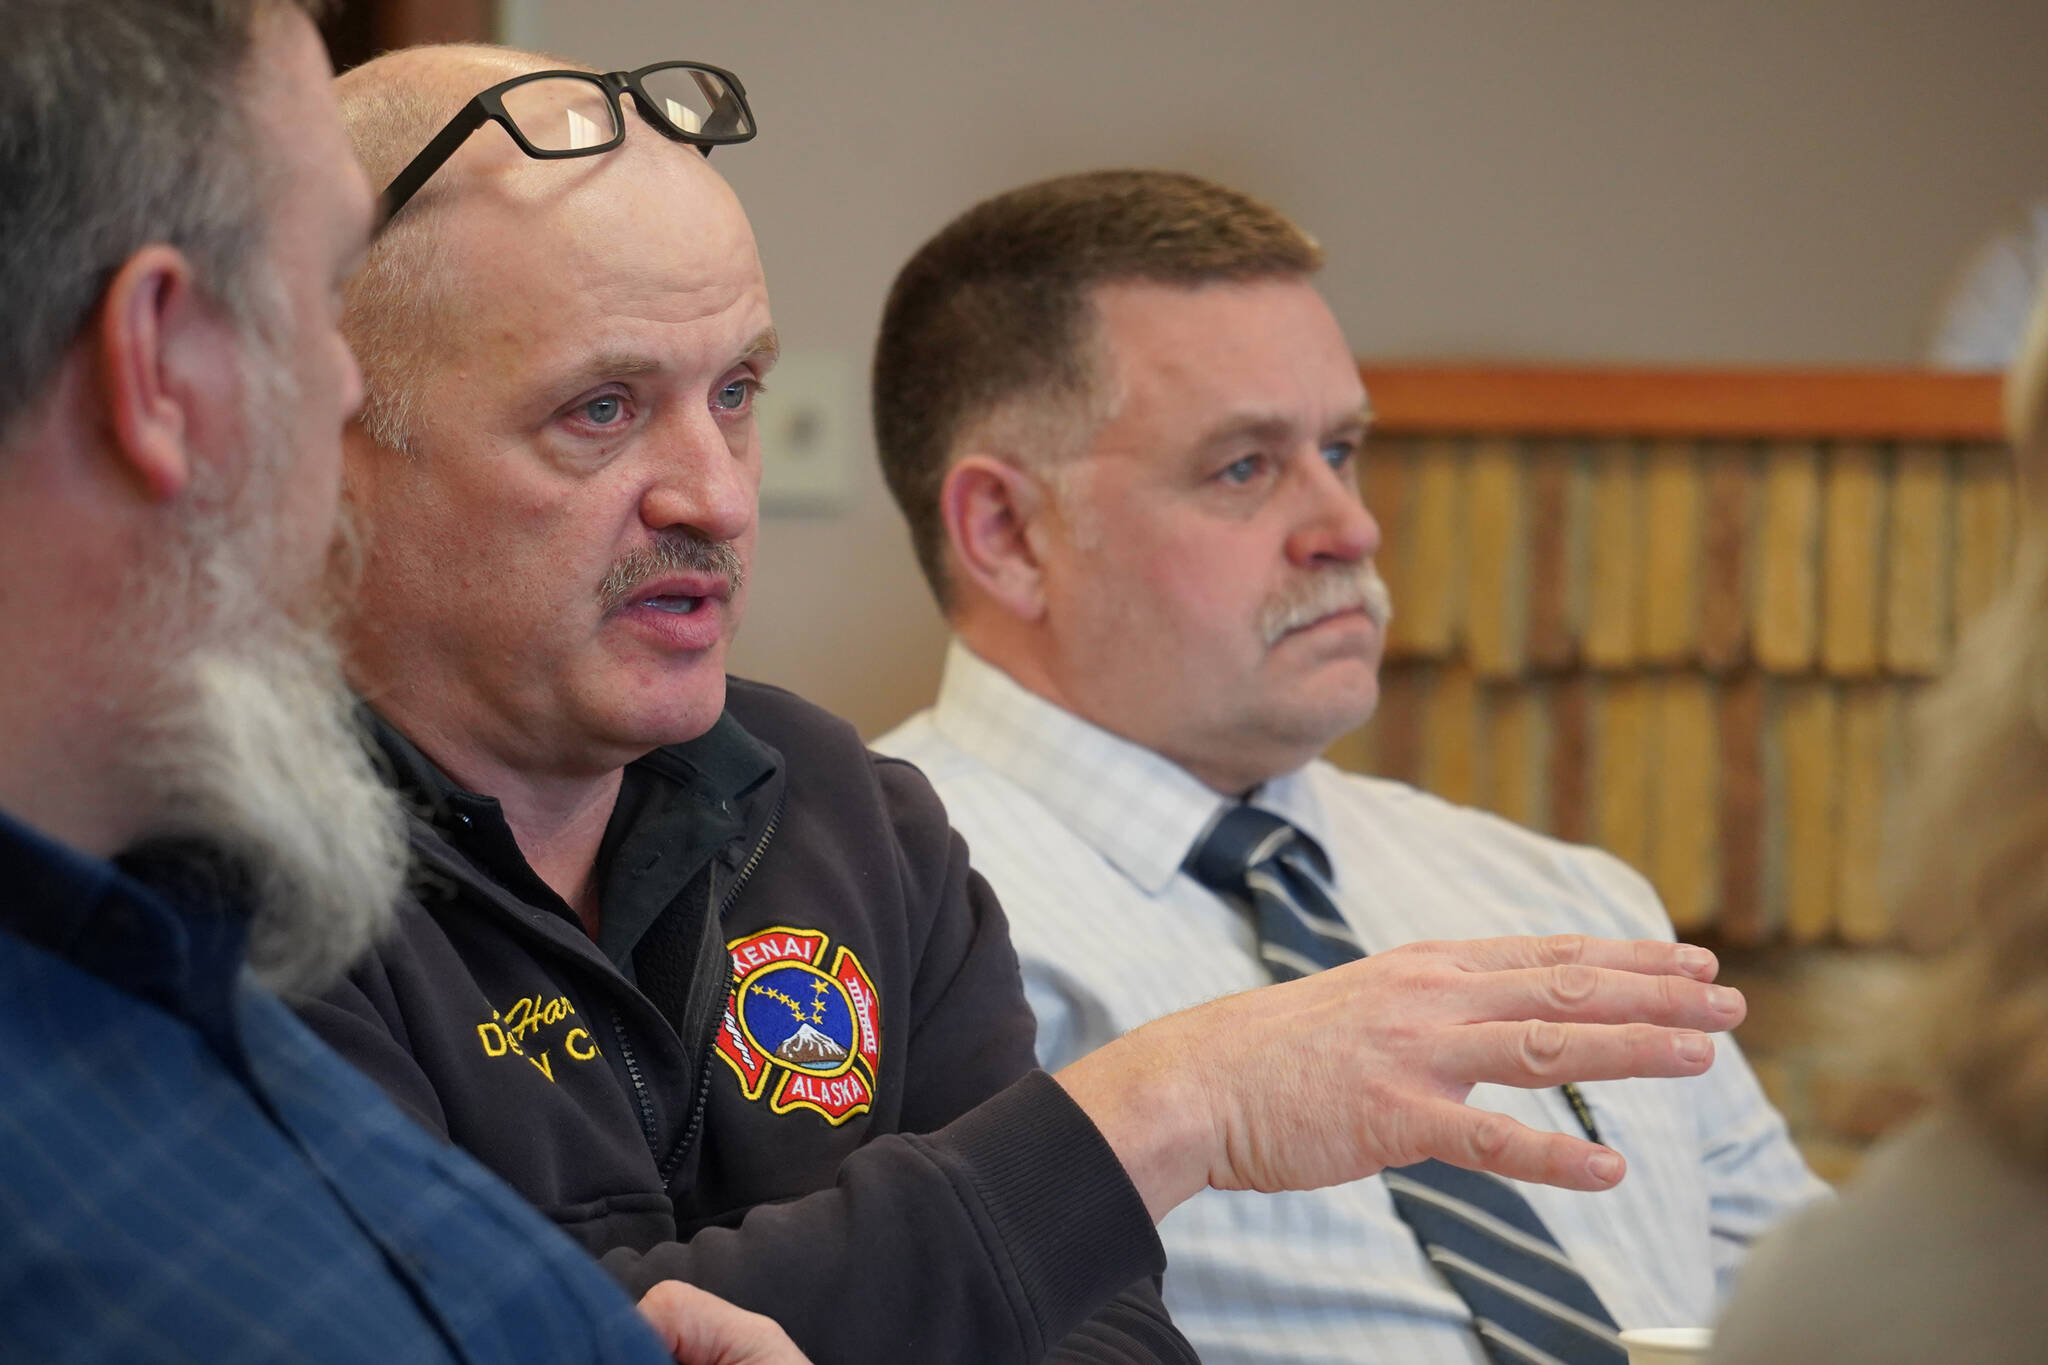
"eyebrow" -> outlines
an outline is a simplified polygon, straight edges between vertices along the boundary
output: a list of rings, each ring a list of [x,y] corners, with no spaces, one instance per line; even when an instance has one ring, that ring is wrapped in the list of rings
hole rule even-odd
[[[742,353],[739,359],[756,363],[764,373],[773,368],[779,359],[781,351],[778,332],[771,326],[759,333]]]
[[[581,364],[563,386],[580,388],[601,380],[630,378],[664,371],[670,367],[666,363],[642,351],[621,349],[600,352]],[[764,373],[774,365],[780,354],[779,340],[775,328],[769,327],[756,335],[741,352],[735,363],[754,362]]]
[[[1198,444],[1204,449],[1227,443],[1241,437],[1281,438],[1292,432],[1295,427],[1291,420],[1277,413],[1247,411],[1225,419],[1205,433]],[[1368,400],[1355,411],[1344,416],[1320,433],[1325,435],[1354,428],[1362,430],[1370,427],[1374,415]]]

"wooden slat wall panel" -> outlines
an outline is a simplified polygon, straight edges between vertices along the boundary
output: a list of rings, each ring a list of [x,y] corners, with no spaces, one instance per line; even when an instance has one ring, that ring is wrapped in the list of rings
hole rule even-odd
[[[1409,519],[1417,441],[1380,439],[1370,442],[1361,465],[1361,493],[1381,532],[1381,549],[1376,561],[1379,572],[1394,600],[1402,604],[1401,619],[1394,622],[1393,637],[1386,643],[1390,655],[1398,656],[1408,628],[1405,618],[1409,602],[1406,548],[1415,539]]]
[[[1718,928],[1732,941],[1742,945],[1760,943],[1769,935],[1765,903],[1767,839],[1765,834],[1766,776],[1764,728],[1765,690],[1763,675],[1752,670],[1721,686],[1717,701],[1717,718],[1723,763],[1720,780],[1721,873]]]
[[[1645,458],[1643,479],[1642,590],[1640,598],[1642,659],[1652,665],[1680,665],[1698,657],[1700,638],[1701,561],[1704,489],[1699,454],[1690,442],[1665,440],[1652,447]]]
[[[1651,685],[1645,677],[1630,672],[1603,675],[1594,687],[1592,793],[1597,814],[1593,841],[1639,869],[1649,866],[1650,825],[1648,803],[1650,793]]]
[[[1585,842],[1593,837],[1591,812],[1592,686],[1591,675],[1582,672],[1561,677],[1551,695],[1551,769],[1549,785],[1550,831],[1568,842]]]
[[[1583,596],[1584,557],[1579,553],[1583,538],[1579,525],[1588,497],[1589,470],[1573,444],[1539,444],[1529,448],[1525,484],[1529,513],[1526,523],[1529,538],[1528,621],[1527,655],[1530,668],[1560,670],[1576,662]]]
[[[1821,656],[1824,671],[1835,677],[1867,677],[1878,673],[1880,662],[1882,580],[1886,482],[1878,451],[1866,444],[1848,444],[1837,447],[1827,461],[1823,539],[1823,590]]]
[[[1851,943],[1875,944],[1887,940],[1891,929],[1880,888],[1886,806],[1900,767],[1900,690],[1883,684],[1858,683],[1842,689],[1840,712],[1840,797],[1835,900],[1840,938]]]
[[[1408,490],[1403,512],[1406,544],[1390,543],[1389,548],[1402,565],[1398,577],[1405,593],[1394,620],[1390,647],[1396,655],[1445,658],[1457,641],[1464,571],[1460,529],[1465,460],[1458,442],[1445,439],[1424,442],[1415,452],[1407,472]]]
[[[1821,462],[1819,450],[1811,445],[1788,443],[1773,447],[1766,455],[1753,599],[1755,656],[1760,666],[1772,673],[1799,673],[1812,666],[1817,644]]]
[[[1750,600],[1754,591],[1754,556],[1752,549],[1758,501],[1758,457],[1749,447],[1703,448],[1705,466],[1702,540],[1701,665],[1710,672],[1724,673],[1744,665],[1749,655]]]
[[[1907,676],[1931,676],[1939,672],[1946,660],[1950,569],[1949,498],[1949,460],[1942,449],[1911,445],[1896,451],[1888,537],[1890,545],[1885,603],[1885,660],[1890,671]]]
[[[1469,560],[1466,625],[1470,663],[1481,677],[1495,678],[1519,676],[1525,669],[1528,586],[1522,458],[1512,442],[1496,437],[1480,443],[1472,450],[1467,480],[1468,508],[1465,530]]]
[[[1834,926],[1837,877],[1838,791],[1837,775],[1839,751],[1835,687],[1826,680],[1799,678],[1777,682],[1768,736],[1767,771],[1776,775],[1767,788],[1767,835],[1775,846],[1770,860],[1783,910],[1773,917],[1794,942],[1809,943],[1824,939]]]
[[[1965,451],[1958,455],[1954,487],[1955,498],[1952,620],[1958,633],[1983,609],[2010,573],[2014,533],[2013,479],[2011,464],[2003,452]]]
[[[1659,676],[1654,683],[1654,757],[1649,796],[1651,819],[1647,873],[1660,890],[1674,925],[1681,933],[1696,932],[1710,925],[1716,908],[1720,833],[1719,736],[1712,682],[1700,673],[1675,671]]]
[[[1457,663],[1440,671],[1427,701],[1421,769],[1421,785],[1450,801],[1469,805],[1478,798],[1482,780],[1481,763],[1484,720],[1478,683],[1469,667]]]
[[[1642,541],[1641,471],[1638,451],[1631,442],[1607,442],[1592,453],[1591,518],[1587,543],[1586,617],[1582,653],[1587,664],[1596,669],[1627,668],[1639,662]]]
[[[1488,777],[1479,803],[1514,822],[1534,828],[1546,827],[1550,822],[1548,774],[1551,736],[1548,712],[1548,685],[1541,677],[1490,690],[1487,698],[1485,751],[1488,757]]]
[[[1975,377],[1906,376],[1896,412],[1870,408],[1884,388],[1870,376],[1616,376],[1638,419],[1606,422],[1586,411],[1592,372],[1571,372],[1559,394],[1545,394],[1539,374],[1511,372],[1515,395],[1466,425],[1404,403],[1402,384],[1366,369],[1381,426],[1363,473],[1365,497],[1383,526],[1381,563],[1397,605],[1378,718],[1332,750],[1335,760],[1418,784],[1571,840],[1598,842],[1646,872],[1681,930],[1752,944],[1778,937],[1880,944],[1893,936],[1878,891],[1886,809],[1901,779],[1902,734],[1913,694],[1947,663],[1956,633],[2002,586],[2012,561],[2015,518],[2009,459],[1996,439],[1995,386]],[[1674,399],[1662,418],[1641,417],[1653,391]],[[1462,378],[1425,395],[1471,391]],[[1511,410],[1530,420],[1522,431],[1500,420]]]

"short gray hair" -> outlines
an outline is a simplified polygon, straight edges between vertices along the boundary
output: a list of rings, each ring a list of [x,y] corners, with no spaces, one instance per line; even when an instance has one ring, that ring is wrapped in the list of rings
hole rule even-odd
[[[249,321],[253,277],[265,231],[265,184],[243,95],[257,17],[287,7],[317,17],[326,0],[0,0],[0,219],[0,293],[9,315],[0,332],[0,437],[32,408],[121,264],[147,244],[165,242],[191,258],[202,287],[240,324]]]

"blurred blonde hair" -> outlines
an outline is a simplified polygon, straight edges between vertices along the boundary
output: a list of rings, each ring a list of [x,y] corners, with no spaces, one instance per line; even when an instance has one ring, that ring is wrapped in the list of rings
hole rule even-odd
[[[1901,809],[1894,902],[1911,935],[1924,944],[1952,944],[1934,992],[1928,1039],[1948,1097],[2015,1157],[2048,1169],[2048,294],[2043,294],[2022,354],[2006,380],[2006,416],[2017,462],[2021,528],[2012,584],[1966,633],[1953,671],[1926,696],[1916,715],[1917,772]]]

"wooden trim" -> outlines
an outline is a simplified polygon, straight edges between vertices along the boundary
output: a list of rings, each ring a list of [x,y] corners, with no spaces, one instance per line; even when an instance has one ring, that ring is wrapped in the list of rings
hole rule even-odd
[[[377,8],[374,26],[378,46],[385,51],[419,44],[449,42],[487,42],[495,40],[495,0],[386,0]]]
[[[1719,439],[1911,440],[1992,443],[2003,441],[1999,375],[1912,370],[1666,369],[1430,365],[1366,362],[1359,368],[1371,398],[1375,430],[1391,434],[1508,433],[1528,437],[1574,435]]]

